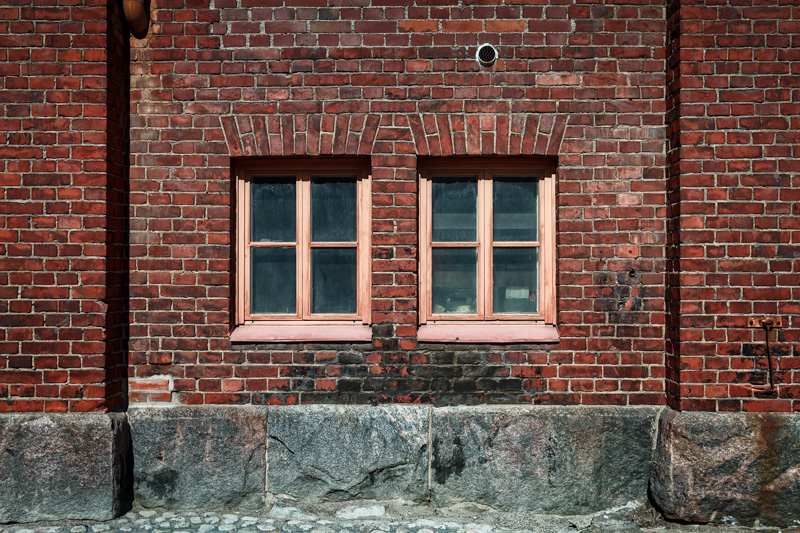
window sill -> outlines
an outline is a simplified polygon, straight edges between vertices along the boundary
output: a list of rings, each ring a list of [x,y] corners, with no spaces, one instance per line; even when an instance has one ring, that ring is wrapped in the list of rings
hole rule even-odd
[[[248,325],[236,327],[232,332],[230,338],[231,342],[251,343],[256,342],[323,342],[346,341],[372,342],[372,328],[368,325],[361,324],[299,325],[283,325]]]
[[[418,330],[418,342],[481,343],[502,344],[511,343],[556,343],[560,341],[557,329],[554,325],[538,324],[513,324],[487,323],[465,324],[429,324],[421,325]]]

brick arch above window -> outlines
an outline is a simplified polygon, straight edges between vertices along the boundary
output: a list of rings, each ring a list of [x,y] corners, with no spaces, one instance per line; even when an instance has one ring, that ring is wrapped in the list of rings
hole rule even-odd
[[[475,155],[554,156],[559,155],[568,118],[565,114],[454,114],[450,113],[394,114],[281,115],[224,116],[221,120],[231,157],[327,156],[334,155],[350,156],[380,154],[412,153],[417,155],[438,157]]]

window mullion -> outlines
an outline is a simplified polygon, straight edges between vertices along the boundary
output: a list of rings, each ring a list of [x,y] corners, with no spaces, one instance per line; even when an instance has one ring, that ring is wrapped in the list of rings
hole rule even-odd
[[[298,174],[298,202],[297,211],[298,215],[297,226],[298,230],[297,243],[297,280],[297,308],[300,318],[307,318],[310,314],[310,223],[311,216],[310,205],[310,176],[306,172]]]
[[[490,316],[492,303],[491,270],[492,235],[492,212],[491,191],[492,183],[490,174],[482,171],[479,175],[479,244],[479,288],[479,317],[484,318]]]
[[[476,233],[477,249],[477,288],[476,311],[479,319],[485,315],[485,299],[484,286],[485,266],[484,255],[485,245],[484,232],[485,220],[484,183],[482,179],[482,173],[478,173],[477,182],[477,229]]]
[[[487,172],[485,189],[487,220],[485,224],[485,242],[487,243],[485,257],[486,273],[484,290],[487,296],[487,302],[485,312],[485,317],[493,316],[493,309],[494,305],[493,298],[494,293],[493,280],[493,250],[494,246],[493,241],[494,214],[493,209],[493,175]]]

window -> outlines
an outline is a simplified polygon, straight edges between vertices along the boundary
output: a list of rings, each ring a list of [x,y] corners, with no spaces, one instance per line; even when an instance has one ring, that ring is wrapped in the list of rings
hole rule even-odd
[[[263,161],[239,163],[236,167],[237,195],[236,307],[237,327],[232,334],[232,341],[371,340],[369,279],[370,211],[371,206],[369,169],[366,163],[356,161],[328,160]]]
[[[463,160],[454,161],[437,160],[420,164],[420,323],[419,340],[450,342],[552,342],[558,339],[555,327],[555,169],[545,162],[529,160]]]

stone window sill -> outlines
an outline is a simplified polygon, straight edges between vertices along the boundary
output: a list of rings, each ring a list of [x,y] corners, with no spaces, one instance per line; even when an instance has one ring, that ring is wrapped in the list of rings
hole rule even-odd
[[[559,343],[559,336],[556,326],[544,324],[475,323],[471,324],[449,324],[433,323],[420,326],[418,332],[418,342],[478,343],[500,344],[519,343]]]
[[[369,325],[359,324],[337,324],[333,325],[307,324],[294,325],[280,324],[268,325],[246,325],[235,327],[230,336],[231,342],[240,343],[273,342],[336,342],[343,341],[370,342],[372,338],[372,330]]]

